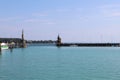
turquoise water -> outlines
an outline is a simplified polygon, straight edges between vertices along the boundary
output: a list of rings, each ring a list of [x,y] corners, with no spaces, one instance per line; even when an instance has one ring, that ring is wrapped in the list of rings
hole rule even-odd
[[[107,48],[108,47],[103,48],[97,47],[99,48],[91,47],[92,48],[86,47],[63,47],[59,48],[52,46],[33,46],[23,49],[17,48],[12,51],[8,50],[3,51],[0,55],[0,80],[120,80],[120,49],[119,47],[113,48],[115,47],[111,47]]]

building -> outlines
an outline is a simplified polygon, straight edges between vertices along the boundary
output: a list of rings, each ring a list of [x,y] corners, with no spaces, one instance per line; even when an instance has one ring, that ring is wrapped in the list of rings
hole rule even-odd
[[[20,47],[25,48],[26,46],[26,40],[24,38],[24,31],[22,29],[22,34],[21,38],[0,38],[0,43],[4,43],[2,42],[7,43],[9,44],[14,42],[15,43],[15,47]]]

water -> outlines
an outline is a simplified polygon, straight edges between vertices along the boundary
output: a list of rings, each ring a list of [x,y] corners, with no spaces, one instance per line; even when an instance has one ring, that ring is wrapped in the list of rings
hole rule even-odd
[[[116,47],[117,48],[111,47],[107,48],[103,48],[97,47],[99,48],[91,47],[93,48],[85,47],[65,47],[59,48],[52,46],[33,46],[23,49],[17,48],[19,49],[13,49],[13,51],[7,50],[3,51],[0,56],[0,80],[120,80],[120,48]]]

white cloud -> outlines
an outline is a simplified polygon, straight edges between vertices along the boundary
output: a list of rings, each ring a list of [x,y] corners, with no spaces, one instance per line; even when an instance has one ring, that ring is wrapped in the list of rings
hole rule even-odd
[[[32,16],[39,17],[44,17],[49,15],[45,13],[44,13],[33,13]]]
[[[120,18],[120,12],[114,12],[109,16],[113,16],[116,17],[114,16],[118,17],[119,16]]]
[[[72,10],[70,9],[58,9],[55,11],[60,12],[67,12]]]
[[[100,8],[111,8],[120,7],[120,4],[108,4],[104,5],[98,7]]]
[[[56,23],[48,20],[44,20],[36,19],[26,19],[28,20],[24,20],[24,22],[31,23],[35,23],[48,24],[56,24]]]
[[[102,14],[106,17],[120,17],[120,5],[118,4],[113,4],[111,5],[104,5],[99,7],[100,10]]]
[[[42,22],[38,19],[26,19],[28,20],[24,20],[24,22],[30,22],[28,23],[38,22]]]
[[[22,19],[22,17],[9,17],[7,18],[2,18],[1,17],[0,22],[7,22],[11,21],[18,20]]]
[[[108,10],[103,10],[102,13],[105,17],[120,17],[120,11],[116,11]]]
[[[51,21],[47,21],[42,24],[54,25],[57,23]]]
[[[71,12],[82,11],[84,9],[80,8],[62,8],[60,9],[55,10],[58,12]]]

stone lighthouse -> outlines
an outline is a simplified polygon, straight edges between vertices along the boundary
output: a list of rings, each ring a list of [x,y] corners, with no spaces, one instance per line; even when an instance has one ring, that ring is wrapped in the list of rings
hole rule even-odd
[[[59,46],[61,45],[61,39],[59,35],[58,34],[56,45]]]

